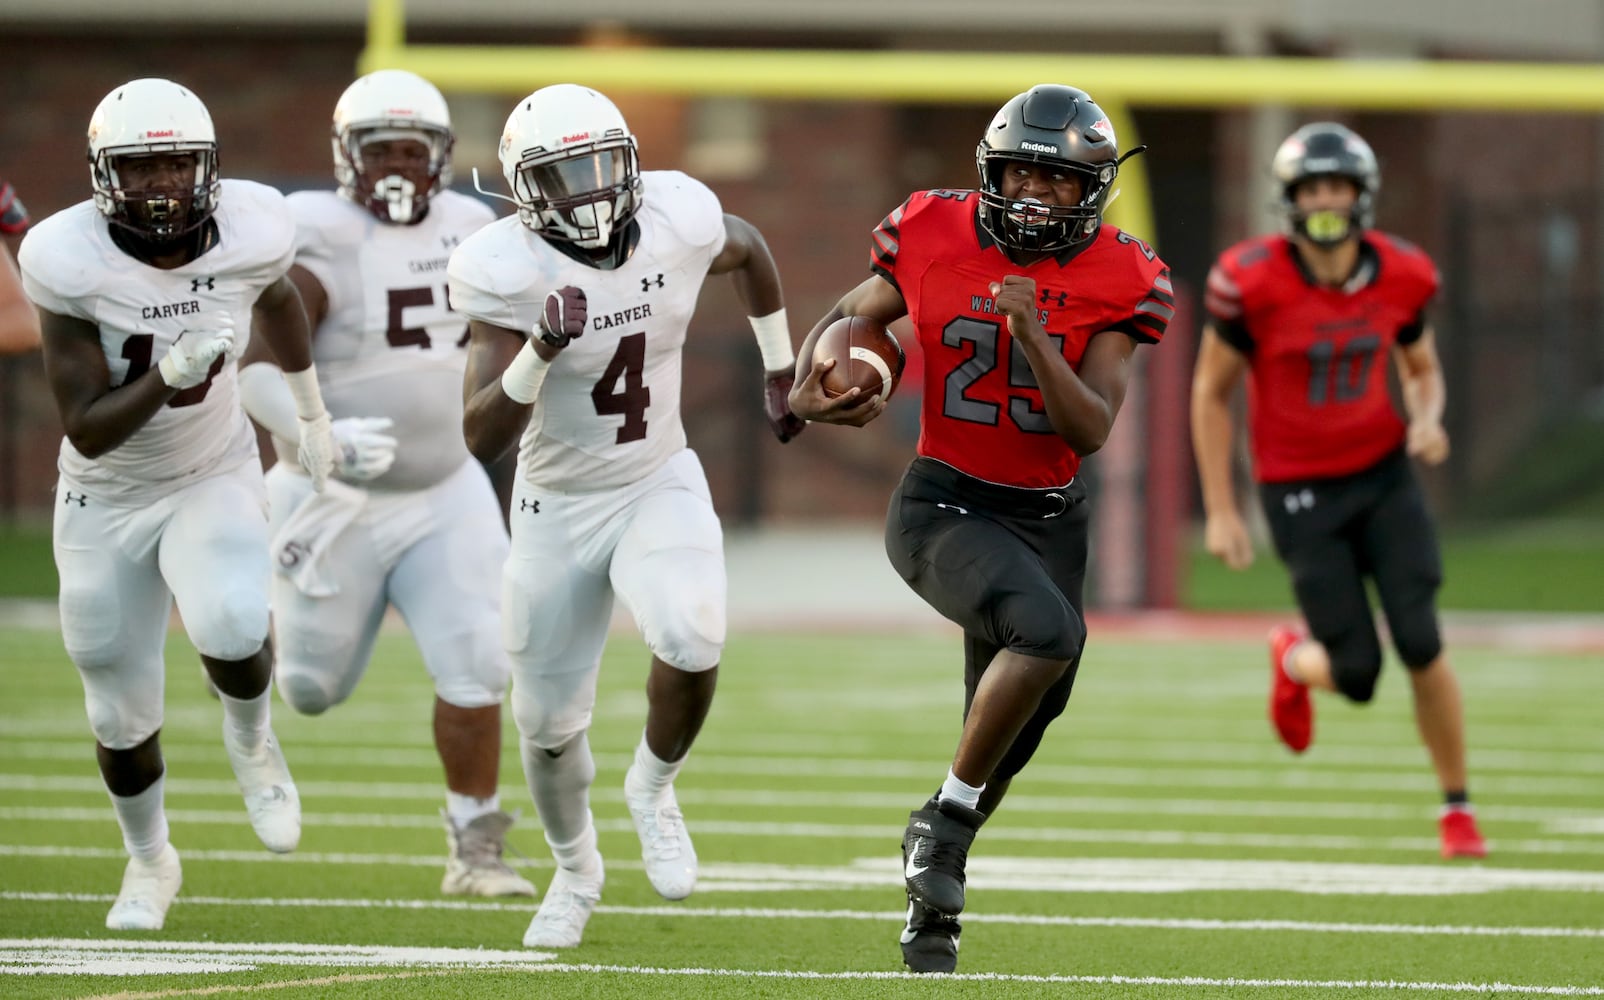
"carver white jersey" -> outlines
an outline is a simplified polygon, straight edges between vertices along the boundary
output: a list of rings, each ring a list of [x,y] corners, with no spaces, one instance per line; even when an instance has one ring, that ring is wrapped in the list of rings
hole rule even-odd
[[[466,353],[467,319],[451,310],[447,297],[446,267],[452,249],[495,217],[489,206],[464,195],[444,190],[431,201],[425,218],[413,225],[386,224],[362,207],[332,191],[302,191],[288,196],[297,229],[295,262],[316,277],[327,295],[327,314],[314,333],[313,353],[325,406],[333,417],[389,417],[395,422],[391,433],[401,442],[393,465],[383,476],[360,484],[367,489],[400,490],[423,489],[445,480],[469,459],[462,433],[462,384]],[[296,442],[274,439],[281,462],[296,469]]]
[[[215,220],[218,242],[195,260],[171,271],[152,267],[123,252],[111,240],[110,225],[89,200],[54,214],[31,229],[18,254],[27,294],[42,309],[96,325],[114,389],[136,378],[160,361],[184,329],[216,330],[219,314],[227,313],[237,334],[232,351],[208,382],[179,393],[119,446],[93,460],[62,439],[59,470],[95,498],[118,505],[142,505],[256,457],[256,438],[238,399],[236,359],[248,342],[252,307],[262,291],[287,273],[293,258],[295,230],[284,198],[276,189],[244,180],[223,180]]]
[[[448,272],[453,306],[473,319],[527,334],[535,328],[547,293],[570,284],[585,291],[589,321],[585,331],[553,360],[520,443],[519,478],[546,491],[581,492],[613,488],[646,478],[687,445],[680,414],[681,353],[702,282],[725,241],[724,213],[716,196],[702,183],[678,171],[644,171],[639,242],[629,260],[615,270],[602,270],[574,261],[510,216],[485,227],[452,254]]]

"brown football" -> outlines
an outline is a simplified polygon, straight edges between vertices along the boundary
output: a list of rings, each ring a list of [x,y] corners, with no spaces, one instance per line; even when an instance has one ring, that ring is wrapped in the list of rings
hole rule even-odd
[[[905,354],[894,336],[881,322],[865,316],[851,316],[837,320],[821,333],[814,347],[814,361],[837,359],[837,365],[823,376],[821,385],[827,396],[838,396],[856,385],[865,395],[889,398],[899,382],[905,363]]]

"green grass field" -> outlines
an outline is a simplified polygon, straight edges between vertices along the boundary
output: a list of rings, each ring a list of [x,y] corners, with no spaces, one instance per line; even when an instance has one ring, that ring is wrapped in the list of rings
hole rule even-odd
[[[428,734],[430,687],[406,637],[387,635],[357,697],[321,719],[298,718],[276,705],[276,727],[304,795],[305,835],[296,855],[269,856],[250,832],[219,742],[220,712],[181,633],[169,643],[166,800],[186,882],[162,933],[113,935],[102,926],[125,859],[97,772],[77,678],[52,632],[2,630],[0,768],[0,994],[13,998],[233,996],[310,997],[1148,997],[1163,998],[1604,995],[1604,676],[1595,657],[1465,648],[1455,654],[1467,691],[1475,798],[1494,852],[1484,863],[1442,862],[1435,852],[1436,793],[1413,729],[1404,680],[1394,665],[1368,709],[1322,702],[1314,749],[1298,760],[1278,748],[1262,715],[1264,655],[1260,642],[1094,640],[1068,712],[975,845],[959,977],[941,984],[903,974],[896,940],[902,904],[897,844],[906,818],[945,774],[957,729],[962,685],[953,636],[739,636],[729,645],[716,708],[677,788],[702,860],[702,882],[689,901],[668,905],[648,888],[620,788],[643,718],[644,652],[636,640],[616,636],[604,667],[592,738],[599,771],[593,802],[610,880],[582,947],[555,956],[519,946],[534,903],[440,898],[442,789]],[[511,835],[543,889],[552,867],[523,786],[509,717],[504,735],[502,799],[526,814]]]

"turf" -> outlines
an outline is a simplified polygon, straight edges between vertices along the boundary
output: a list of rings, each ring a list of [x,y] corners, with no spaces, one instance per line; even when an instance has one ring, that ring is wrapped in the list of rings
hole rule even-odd
[[[1604,995],[1604,729],[1597,724],[1604,674],[1585,656],[1467,648],[1455,654],[1468,697],[1475,799],[1495,853],[1485,863],[1440,862],[1435,843],[1436,792],[1413,728],[1402,671],[1391,665],[1376,702],[1365,710],[1323,701],[1313,750],[1292,760],[1274,742],[1262,714],[1263,648],[1256,642],[1094,640],[1068,711],[975,844],[960,974],[941,985],[902,975],[896,938],[902,901],[896,846],[906,818],[944,775],[958,730],[961,689],[956,642],[949,636],[761,635],[736,637],[726,653],[717,705],[677,787],[702,859],[702,882],[691,900],[668,905],[648,888],[621,795],[622,775],[643,722],[645,653],[634,639],[615,636],[604,664],[591,739],[599,769],[593,803],[609,868],[607,892],[580,948],[562,954],[525,952],[519,943],[534,901],[448,901],[437,894],[444,849],[439,766],[428,743],[430,691],[418,657],[403,635],[387,635],[356,698],[322,718],[301,718],[276,705],[275,724],[304,796],[306,834],[295,856],[271,857],[253,840],[219,744],[220,713],[180,632],[168,643],[167,803],[186,882],[162,933],[113,935],[102,924],[123,865],[120,839],[96,773],[78,682],[53,633],[3,630],[0,740],[0,994],[21,998],[267,995],[273,997],[719,997],[1390,997],[1402,994]],[[541,888],[552,870],[520,773],[510,717],[504,731],[502,798],[526,814],[511,834]]]

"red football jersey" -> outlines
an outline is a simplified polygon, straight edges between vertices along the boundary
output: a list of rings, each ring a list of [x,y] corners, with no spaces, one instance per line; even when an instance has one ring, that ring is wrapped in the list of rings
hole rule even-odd
[[[1235,245],[1221,255],[1209,276],[1205,302],[1218,333],[1249,358],[1249,426],[1256,478],[1263,483],[1344,476],[1366,469],[1403,444],[1406,429],[1390,398],[1386,366],[1394,346],[1416,341],[1424,330],[1424,309],[1439,287],[1438,272],[1427,254],[1409,243],[1377,231],[1367,231],[1362,241],[1360,267],[1343,287],[1320,286],[1307,277],[1290,240],[1283,236],[1264,236]]]
[[[1040,323],[1077,370],[1089,340],[1098,333],[1115,328],[1141,342],[1158,343],[1175,309],[1168,268],[1145,243],[1105,223],[1091,243],[1023,268],[1011,262],[979,224],[977,194],[963,190],[917,191],[874,230],[871,268],[899,288],[925,357],[919,454],[944,462],[973,477],[1015,487],[1049,488],[1067,485],[1076,474],[1081,458],[1052,430],[1038,384],[1022,349],[1012,340],[1005,317],[996,312],[989,286],[1013,273],[1036,280]]]

